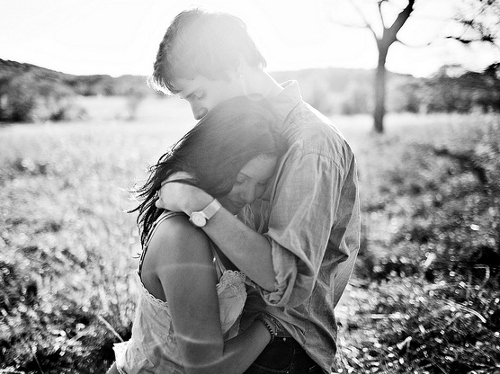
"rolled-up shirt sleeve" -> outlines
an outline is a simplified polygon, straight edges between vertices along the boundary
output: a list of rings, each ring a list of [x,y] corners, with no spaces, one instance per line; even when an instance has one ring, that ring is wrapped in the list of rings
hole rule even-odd
[[[268,229],[265,235],[271,243],[273,264],[275,275],[275,289],[271,292],[261,289],[261,294],[268,305],[294,307],[303,303],[311,294],[326,257],[329,266],[333,261],[340,262],[345,261],[349,255],[348,250],[340,244],[345,228],[337,213],[341,191],[345,177],[345,168],[341,168],[333,158],[319,153],[301,154],[292,148],[281,162],[271,197]],[[338,246],[329,245],[329,253],[324,257],[328,242],[339,238]]]

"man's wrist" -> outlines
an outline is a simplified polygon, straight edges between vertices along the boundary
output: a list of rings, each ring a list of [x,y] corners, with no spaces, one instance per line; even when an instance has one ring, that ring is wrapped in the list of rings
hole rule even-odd
[[[222,205],[216,200],[218,199],[213,199],[204,209],[199,211],[194,211],[192,214],[191,212],[189,221],[193,224],[198,227],[204,227],[211,218],[218,212]]]
[[[183,208],[184,213],[190,215],[196,211],[201,211],[207,207],[214,199],[213,197],[201,189],[197,187],[193,187],[192,189],[185,199],[185,205]]]

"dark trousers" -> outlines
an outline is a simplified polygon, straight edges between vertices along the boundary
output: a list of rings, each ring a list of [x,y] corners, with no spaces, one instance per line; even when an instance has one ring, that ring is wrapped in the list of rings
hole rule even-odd
[[[244,374],[324,374],[325,372],[313,361],[299,344],[292,337],[277,337],[274,342],[269,344]]]

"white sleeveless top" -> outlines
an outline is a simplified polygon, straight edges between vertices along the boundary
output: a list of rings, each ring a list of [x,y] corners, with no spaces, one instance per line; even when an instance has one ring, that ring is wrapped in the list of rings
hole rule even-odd
[[[137,304],[131,339],[127,342],[115,344],[114,348],[117,367],[120,373],[132,374],[141,372],[185,373],[180,363],[181,359],[170,314],[168,303],[154,297],[144,286],[139,276],[141,286],[139,299]],[[246,299],[245,276],[242,272],[225,269],[216,252],[213,248],[214,262],[219,280],[216,286],[219,301],[220,319],[225,341],[238,334],[240,318]],[[180,213],[165,212],[155,222],[142,253],[139,268],[140,272],[149,241],[159,224],[163,221]]]

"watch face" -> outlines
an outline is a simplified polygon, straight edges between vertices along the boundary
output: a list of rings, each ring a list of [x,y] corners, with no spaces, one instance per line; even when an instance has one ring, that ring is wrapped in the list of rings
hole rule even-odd
[[[191,222],[195,225],[199,227],[201,227],[205,226],[206,222],[206,220],[204,216],[203,216],[201,212],[193,212],[190,218]]]

